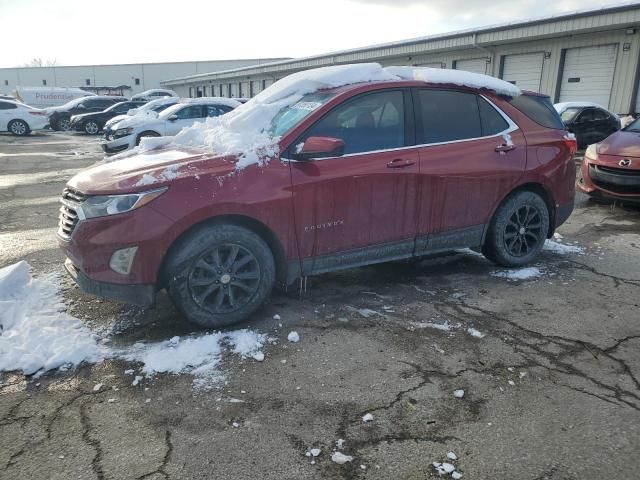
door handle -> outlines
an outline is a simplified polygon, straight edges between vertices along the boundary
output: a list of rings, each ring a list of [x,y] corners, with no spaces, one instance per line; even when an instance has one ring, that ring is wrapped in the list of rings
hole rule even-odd
[[[516,148],[515,145],[503,144],[504,145],[500,145],[495,148],[495,151],[499,153],[505,153],[513,150]]]
[[[415,164],[415,162],[411,160],[401,159],[395,159],[387,163],[387,168],[405,168],[411,166]]]

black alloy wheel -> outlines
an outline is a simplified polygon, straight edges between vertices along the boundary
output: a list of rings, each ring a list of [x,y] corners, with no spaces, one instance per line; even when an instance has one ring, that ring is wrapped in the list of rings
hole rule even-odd
[[[193,263],[188,276],[188,288],[193,301],[202,308],[214,314],[221,314],[233,312],[247,305],[258,290],[261,278],[261,268],[256,258],[248,249],[236,244],[221,244],[206,251]]]

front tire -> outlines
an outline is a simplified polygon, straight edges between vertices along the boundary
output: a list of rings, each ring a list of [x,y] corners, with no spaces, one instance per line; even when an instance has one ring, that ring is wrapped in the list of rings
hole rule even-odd
[[[207,328],[221,328],[245,320],[261,306],[270,295],[275,281],[275,262],[269,246],[257,235],[248,229],[236,225],[221,224],[201,226],[182,239],[173,247],[165,269],[169,294],[178,308],[190,321]]]
[[[13,135],[18,136],[25,136],[29,134],[30,130],[28,124],[22,120],[18,119],[11,121],[8,125],[8,129]]]
[[[138,146],[143,138],[148,137],[161,137],[159,136],[161,135],[156,132],[150,131],[145,131],[138,135],[136,139],[136,146]]]
[[[490,224],[482,251],[487,258],[500,265],[507,267],[519,267],[527,264],[534,260],[542,249],[549,231],[549,213],[546,203],[538,194],[528,191],[521,191],[513,194],[504,201],[498,208]]]
[[[91,135],[95,135],[99,132],[100,128],[96,121],[92,121],[87,121],[84,126],[84,130],[87,134]]]

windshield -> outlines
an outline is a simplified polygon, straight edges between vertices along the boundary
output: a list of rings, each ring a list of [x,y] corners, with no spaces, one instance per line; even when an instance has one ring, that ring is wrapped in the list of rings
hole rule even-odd
[[[640,118],[636,119],[628,125],[622,130],[626,131],[635,132],[640,132]]]
[[[561,117],[564,123],[568,122],[574,119],[577,114],[580,110],[579,108],[569,108],[567,109],[561,113]]]
[[[88,96],[84,96],[86,97],[80,97],[70,101],[63,105],[61,108],[69,108],[73,107],[77,105],[88,98]]]
[[[316,92],[314,93],[305,95],[303,98],[293,105],[285,107],[273,118],[269,132],[272,136],[277,137],[281,136],[285,134],[297,125],[315,110],[325,104],[336,95],[332,93],[322,92]]]
[[[158,105],[152,108],[151,110],[158,113],[163,111],[169,107],[175,105],[175,103],[173,104],[164,104]]]

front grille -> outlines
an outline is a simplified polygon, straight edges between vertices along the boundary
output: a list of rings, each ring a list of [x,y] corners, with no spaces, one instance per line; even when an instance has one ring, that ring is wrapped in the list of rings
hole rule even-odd
[[[65,188],[63,191],[62,199],[61,201],[62,205],[59,211],[59,235],[66,238],[70,238],[79,221],[78,208],[80,204],[86,200],[87,196],[76,190],[69,188]]]
[[[640,194],[640,171],[638,170],[610,167],[599,165],[589,164],[589,175],[592,181],[596,186],[614,193],[623,194]]]
[[[74,189],[68,188],[70,187],[65,187],[63,191],[62,199],[78,203],[81,203],[85,201],[88,196]]]
[[[594,165],[595,168],[600,171],[613,174],[634,177],[640,177],[640,170],[631,169],[627,168],[617,168],[600,165]]]

